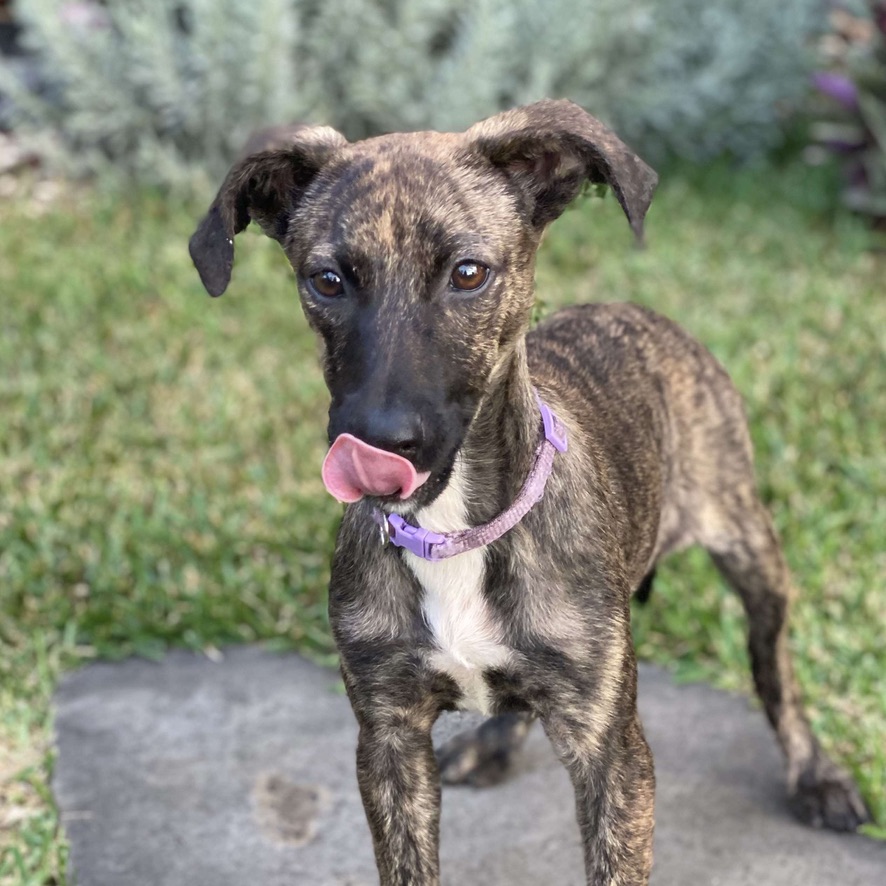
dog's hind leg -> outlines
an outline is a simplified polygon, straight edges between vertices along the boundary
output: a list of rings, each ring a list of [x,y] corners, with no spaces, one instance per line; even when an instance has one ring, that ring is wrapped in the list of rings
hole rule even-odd
[[[793,592],[791,579],[769,516],[752,486],[727,491],[718,504],[715,531],[702,541],[723,576],[740,596],[748,617],[748,640],[754,682],[767,716],[775,731],[786,758],[790,803],[797,817],[814,826],[851,832],[871,817],[851,777],[827,757],[814,736],[803,710],[800,690],[794,674],[788,647],[788,612]]]
[[[485,787],[497,784],[506,778],[512,767],[513,761],[524,742],[533,721],[533,716],[527,713],[509,713],[490,718],[477,728],[460,733],[442,745],[436,752],[442,782],[449,784],[464,784],[476,787]]]

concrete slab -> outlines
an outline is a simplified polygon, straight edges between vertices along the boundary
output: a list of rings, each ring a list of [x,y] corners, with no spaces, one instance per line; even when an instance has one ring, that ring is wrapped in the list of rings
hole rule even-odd
[[[186,653],[171,654],[160,664],[139,660],[91,665],[65,679],[57,697],[58,760],[53,785],[71,845],[71,859],[77,886],[364,886],[378,883],[354,774],[355,724],[336,675],[294,657],[243,648],[229,650],[220,664]],[[764,719],[742,699],[701,686],[677,686],[660,670],[642,667],[640,686],[642,716],[655,754],[658,783],[654,886],[877,886],[886,882],[886,846],[866,839],[811,831],[793,822],[785,808],[780,760]],[[526,886],[582,883],[579,840],[569,783],[540,729],[535,728],[519,771],[506,785],[486,791],[452,788],[445,790],[442,835],[443,882],[449,886]],[[470,718],[453,714],[440,725],[448,733],[463,727]]]

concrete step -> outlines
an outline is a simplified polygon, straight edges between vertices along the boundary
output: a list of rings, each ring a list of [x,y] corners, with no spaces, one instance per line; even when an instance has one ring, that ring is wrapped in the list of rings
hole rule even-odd
[[[337,675],[298,658],[246,647],[227,650],[221,663],[178,651],[157,664],[142,660],[92,664],[66,678],[56,695],[58,758],[53,786],[71,844],[71,862],[78,886],[369,886],[378,882],[354,773],[356,725]],[[881,886],[886,883],[886,845],[860,837],[813,831],[794,822],[787,811],[779,755],[763,716],[744,699],[700,685],[677,686],[664,671],[643,665],[640,678],[640,711],[656,760],[657,786],[654,886]],[[526,886],[583,884],[580,844],[569,781],[540,728],[535,727],[516,773],[505,785],[487,790],[444,789],[441,861],[445,886]],[[437,727],[448,734],[474,721],[466,715],[448,715]]]

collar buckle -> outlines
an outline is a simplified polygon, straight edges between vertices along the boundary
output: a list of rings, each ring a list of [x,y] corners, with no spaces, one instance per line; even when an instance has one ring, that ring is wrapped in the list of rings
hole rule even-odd
[[[422,558],[428,560],[438,559],[434,556],[433,547],[445,542],[446,538],[443,534],[437,533],[427,529],[409,524],[400,515],[390,514],[384,521],[387,527],[387,535],[391,543],[398,547],[401,547]]]

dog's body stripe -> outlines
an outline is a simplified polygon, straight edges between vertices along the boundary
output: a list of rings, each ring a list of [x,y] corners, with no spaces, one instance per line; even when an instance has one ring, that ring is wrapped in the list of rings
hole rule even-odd
[[[454,679],[462,693],[461,707],[489,714],[490,695],[483,673],[486,669],[505,665],[511,654],[502,641],[501,626],[495,623],[482,592],[486,576],[485,551],[481,548],[468,551],[448,560],[429,562],[405,550],[403,556],[423,588],[422,612],[438,650],[432,657],[432,666]],[[468,528],[466,503],[468,490],[462,461],[457,458],[447,488],[432,504],[418,513],[420,524],[437,532],[450,532]]]

